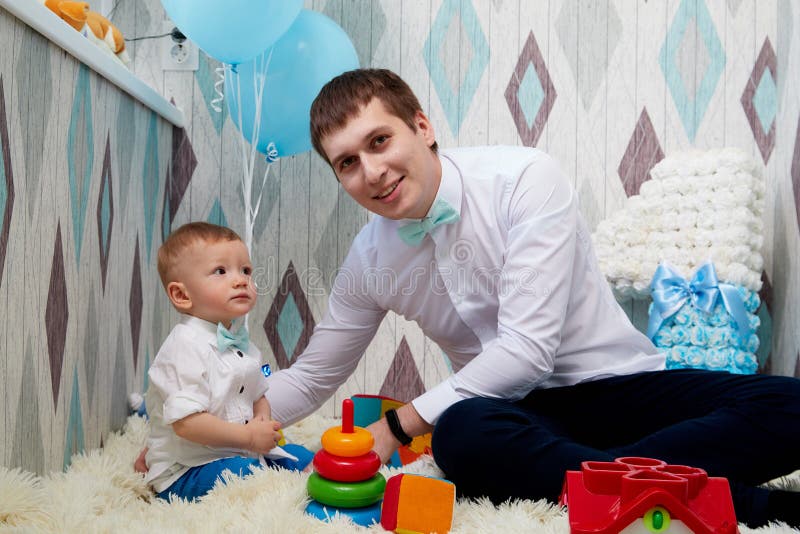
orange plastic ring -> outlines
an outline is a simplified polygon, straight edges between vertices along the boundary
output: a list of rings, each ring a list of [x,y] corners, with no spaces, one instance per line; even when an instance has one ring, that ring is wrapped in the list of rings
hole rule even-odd
[[[325,431],[321,439],[322,447],[331,454],[338,456],[351,457],[361,456],[371,451],[374,444],[374,439],[371,433],[365,429],[360,427],[354,427],[353,432],[349,433],[343,432],[340,427],[333,427]]]

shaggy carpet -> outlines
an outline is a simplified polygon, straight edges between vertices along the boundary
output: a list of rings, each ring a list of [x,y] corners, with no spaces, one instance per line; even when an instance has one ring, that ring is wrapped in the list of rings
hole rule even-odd
[[[230,480],[227,485],[218,484],[212,492],[195,504],[179,501],[168,503],[154,498],[141,477],[132,470],[132,462],[145,440],[148,426],[144,419],[132,415],[121,433],[109,435],[104,447],[75,456],[67,472],[40,477],[17,469],[0,468],[0,532],[49,533],[124,532],[129,533],[182,532],[195,534],[209,532],[316,533],[383,532],[377,524],[367,528],[354,525],[349,519],[340,517],[325,523],[304,514],[306,474],[273,469],[259,470],[246,478]],[[464,500],[456,503],[452,533],[569,533],[566,512],[545,502],[522,500],[495,507],[486,500],[472,501]],[[319,449],[319,438],[324,430],[335,424],[334,420],[313,416],[285,431],[288,440],[315,449]],[[402,472],[442,476],[430,458],[424,458],[403,468]],[[741,533],[782,533],[795,531],[784,525],[777,524],[755,530],[741,526]],[[776,482],[783,487],[800,490],[800,477],[795,476]],[[386,478],[401,471],[383,468]]]

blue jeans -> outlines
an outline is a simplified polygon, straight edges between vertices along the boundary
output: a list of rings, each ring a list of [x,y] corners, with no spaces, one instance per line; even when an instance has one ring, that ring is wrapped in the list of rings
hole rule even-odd
[[[218,480],[224,480],[221,475],[223,471],[230,471],[234,474],[241,477],[251,473],[251,468],[260,468],[261,464],[257,459],[244,457],[229,457],[191,468],[168,488],[156,495],[161,499],[168,500],[172,497],[177,497],[188,500],[194,500],[207,494]],[[304,447],[294,444],[287,444],[282,448],[298,458],[297,462],[290,459],[283,458],[275,460],[266,459],[267,465],[292,470],[302,470],[312,461],[314,453]]]
[[[755,486],[800,468],[800,380],[787,377],[756,375],[745,376],[716,371],[674,370],[613,377],[566,387],[535,390],[518,403],[478,397],[458,402],[442,414],[433,432],[432,447],[435,460],[463,497],[487,496],[496,503],[512,498],[522,498],[558,500],[566,470],[580,470],[581,461],[609,461],[622,456],[654,457],[670,463],[704,468],[710,475],[729,478],[737,518],[753,527],[766,522],[769,491]]]

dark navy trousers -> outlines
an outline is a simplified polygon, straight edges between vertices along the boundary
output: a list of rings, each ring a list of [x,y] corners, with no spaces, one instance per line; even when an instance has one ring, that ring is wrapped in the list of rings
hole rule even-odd
[[[705,469],[710,475],[729,478],[738,519],[753,526],[766,522],[768,491],[756,486],[800,468],[800,379],[760,375],[741,376],[718,371],[674,370],[612,377],[567,387],[535,390],[519,402],[482,398],[463,400],[444,412],[435,426],[432,444],[435,461],[465,497],[488,496],[495,504],[513,498],[558,500],[566,470],[579,470],[582,460],[609,461],[622,456],[642,456]]]

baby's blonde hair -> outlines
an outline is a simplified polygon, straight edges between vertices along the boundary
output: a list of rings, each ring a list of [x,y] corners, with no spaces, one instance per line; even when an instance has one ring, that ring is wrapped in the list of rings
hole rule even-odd
[[[157,265],[162,284],[166,288],[176,265],[184,252],[198,241],[213,243],[223,241],[242,241],[239,235],[231,229],[205,222],[192,222],[183,225],[171,233],[159,248]]]

